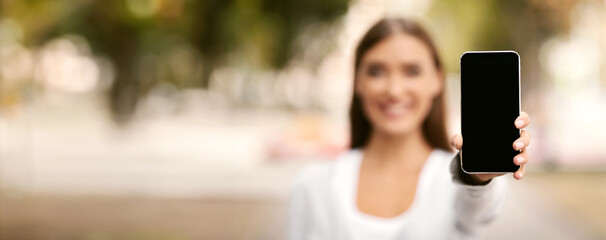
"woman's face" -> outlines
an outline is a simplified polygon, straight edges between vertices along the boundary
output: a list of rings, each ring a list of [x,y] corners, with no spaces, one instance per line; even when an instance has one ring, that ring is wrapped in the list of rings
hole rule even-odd
[[[416,37],[402,33],[393,35],[384,39],[368,50],[361,59],[360,66],[356,75],[357,79],[355,87],[355,91],[361,99],[365,113],[372,125],[373,129],[391,135],[399,135],[406,134],[419,129],[432,108],[433,100],[442,92],[442,85],[441,74],[437,69],[428,46]]]

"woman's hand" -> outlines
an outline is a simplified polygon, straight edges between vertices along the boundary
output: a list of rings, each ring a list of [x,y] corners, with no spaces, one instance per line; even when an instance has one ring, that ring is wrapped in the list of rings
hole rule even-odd
[[[528,162],[529,158],[526,148],[530,143],[531,138],[530,133],[524,130],[521,130],[520,136],[512,145],[515,150],[521,150],[521,153],[515,156],[513,160],[516,165],[520,166],[519,170],[514,173],[513,176],[515,179],[520,180],[524,176],[525,170],[525,164]],[[517,129],[522,129],[530,124],[530,118],[525,112],[521,112],[519,117],[515,120],[514,124]],[[470,177],[474,179],[478,183],[484,183],[490,180],[495,177],[505,175],[503,174],[470,174]],[[451,145],[458,150],[461,150],[463,143],[463,137],[459,134],[455,134],[451,141]]]

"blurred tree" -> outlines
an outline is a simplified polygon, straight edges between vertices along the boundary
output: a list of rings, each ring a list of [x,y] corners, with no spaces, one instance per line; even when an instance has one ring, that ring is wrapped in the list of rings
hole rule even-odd
[[[243,61],[252,67],[280,69],[287,65],[290,59],[305,48],[297,47],[295,39],[308,27],[316,23],[328,23],[345,13],[348,7],[348,0],[164,0],[96,0],[74,1],[20,0],[0,0],[0,16],[15,19],[23,25],[24,44],[28,47],[35,48],[54,38],[70,33],[85,36],[96,55],[106,56],[114,62],[115,78],[108,94],[109,105],[117,122],[126,122],[136,109],[137,101],[161,81],[171,82],[178,87],[208,87],[211,73],[219,67]],[[446,62],[449,69],[456,72],[458,58],[464,50],[515,49],[522,55],[524,88],[538,88],[541,83],[538,60],[538,52],[541,43],[554,34],[565,33],[568,29],[571,9],[581,0],[552,1],[548,0],[441,0],[433,2],[428,15],[429,22],[439,25],[437,39],[443,44]],[[191,52],[191,64],[197,66],[199,74],[176,74],[168,71],[167,60],[176,49],[186,49]],[[149,55],[160,60],[149,61]]]
[[[488,0],[484,1],[464,0],[443,0],[436,1],[429,12],[429,18],[438,26],[438,40],[444,45],[446,63],[449,70],[457,73],[459,56],[465,51],[476,50],[515,50],[520,53],[522,61],[522,83],[524,89],[538,89],[542,83],[549,82],[542,78],[538,57],[540,45],[553,35],[568,33],[570,25],[570,15],[574,6],[583,0],[550,1],[546,0]]]
[[[78,34],[85,37],[96,54],[107,56],[113,61],[115,77],[109,93],[110,106],[116,122],[126,122],[134,113],[138,99],[158,81],[170,81],[170,77],[162,76],[158,79],[145,79],[139,70],[144,58],[150,54],[163,56],[180,45],[194,45],[194,56],[201,55],[202,74],[194,76],[184,85],[207,87],[212,71],[218,67],[229,64],[228,57],[234,54],[256,67],[280,69],[286,65],[299,48],[294,47],[294,38],[310,24],[330,22],[347,11],[348,0],[203,0],[88,0],[84,1],[2,0],[0,4],[0,15],[17,19],[24,25],[27,47],[37,47],[54,38],[67,34]],[[153,71],[156,69],[143,69],[143,71]],[[164,66],[154,65],[159,68]]]
[[[283,68],[295,53],[294,41],[298,34],[310,24],[316,22],[327,23],[346,12],[348,5],[348,0],[292,0],[288,1],[274,0],[237,0],[231,1],[209,0],[207,1],[193,1],[189,3],[191,7],[186,8],[191,12],[193,22],[190,37],[197,47],[201,50],[204,59],[203,72],[201,83],[203,87],[207,87],[210,74],[214,68],[225,63],[225,53],[248,46],[258,49],[257,66],[262,67]]]

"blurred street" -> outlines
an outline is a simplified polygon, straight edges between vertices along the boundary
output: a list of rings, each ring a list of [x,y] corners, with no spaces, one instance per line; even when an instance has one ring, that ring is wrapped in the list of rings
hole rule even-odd
[[[68,109],[49,105],[44,100],[21,115],[30,117],[28,121],[13,122],[9,130],[21,132],[11,135],[10,148],[2,149],[2,170],[12,170],[2,174],[3,193],[0,197],[0,236],[4,239],[281,239],[284,233],[285,209],[290,184],[299,169],[310,162],[330,160],[326,159],[272,159],[266,153],[268,139],[264,137],[269,128],[279,129],[294,119],[277,114],[246,112],[248,118],[228,118],[239,113],[217,112],[211,108],[204,110],[199,105],[197,112],[201,115],[188,115],[188,111],[170,117],[138,120],[127,130],[119,131],[87,109],[94,109],[95,99],[82,98],[68,108],[82,110],[63,114]],[[481,239],[602,239],[606,237],[606,209],[601,206],[606,200],[606,172],[546,172],[542,166],[530,164],[524,181],[517,182],[511,181],[510,192],[501,216],[492,224],[480,233]],[[225,123],[230,119],[242,119]]]
[[[270,196],[263,198],[229,197],[183,198],[149,197],[129,197],[54,195],[3,196],[0,205],[3,210],[0,220],[3,239],[167,239],[282,239],[285,225],[285,198],[274,198]],[[480,232],[480,239],[604,239],[606,235],[606,223],[604,210],[601,206],[606,199],[605,195],[595,194],[605,188],[606,174],[591,174],[579,180],[579,174],[555,173],[531,173],[521,182],[513,183],[502,213],[496,221]],[[258,181],[286,182],[291,177],[270,177],[260,174],[254,178]],[[575,198],[583,201],[573,201],[561,195],[575,194]],[[182,184],[203,187],[204,184],[184,183]]]

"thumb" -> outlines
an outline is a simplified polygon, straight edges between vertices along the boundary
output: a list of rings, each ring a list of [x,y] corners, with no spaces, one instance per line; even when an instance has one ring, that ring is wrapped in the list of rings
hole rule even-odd
[[[463,144],[463,140],[462,135],[458,134],[455,134],[451,139],[451,146],[458,150],[461,150]]]

